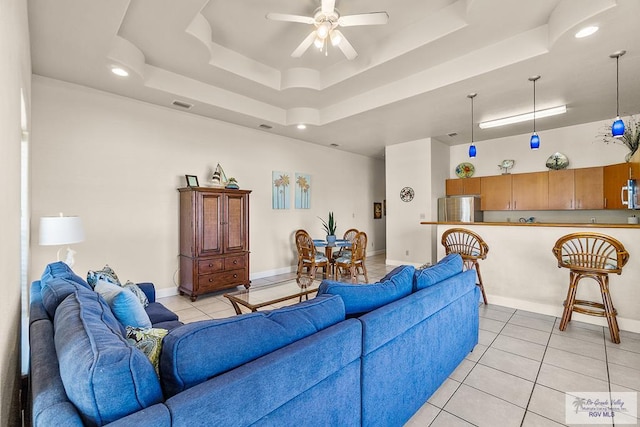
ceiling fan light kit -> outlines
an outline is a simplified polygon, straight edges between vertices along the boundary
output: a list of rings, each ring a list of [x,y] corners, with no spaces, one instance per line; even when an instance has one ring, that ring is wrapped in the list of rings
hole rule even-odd
[[[270,13],[265,16],[270,20],[309,24],[314,25],[315,29],[310,33],[292,53],[291,56],[295,58],[301,57],[308,49],[312,44],[321,51],[324,50],[326,56],[328,55],[327,46],[328,39],[333,47],[337,47],[341,50],[347,59],[351,60],[357,57],[358,55],[354,48],[337,28],[341,26],[344,27],[370,25],[382,25],[388,23],[389,15],[385,12],[375,12],[345,16],[341,16],[335,6],[335,0],[321,0],[321,7],[316,10],[313,17],[276,13]]]

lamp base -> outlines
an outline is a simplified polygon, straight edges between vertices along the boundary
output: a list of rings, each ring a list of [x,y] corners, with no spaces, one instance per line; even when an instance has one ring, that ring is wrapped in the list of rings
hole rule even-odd
[[[77,253],[69,247],[67,247],[67,251],[65,260],[63,262],[66,264],[71,268],[74,264],[75,263],[74,256]],[[57,261],[61,261],[60,254],[61,256],[60,252],[62,249],[61,247],[57,252]]]

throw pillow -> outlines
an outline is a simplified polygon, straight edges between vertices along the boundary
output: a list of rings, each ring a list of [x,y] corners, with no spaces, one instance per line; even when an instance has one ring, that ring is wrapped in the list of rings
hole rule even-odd
[[[145,308],[149,305],[149,301],[147,296],[146,295],[138,285],[130,281],[127,281],[123,287],[128,290],[132,292],[138,298],[140,302],[143,306]]]
[[[145,328],[151,328],[152,326],[150,319],[137,297],[132,293],[118,286],[103,280],[98,280],[95,286],[95,291],[103,297],[110,307],[113,313],[123,326],[131,326]]]
[[[162,340],[168,333],[168,329],[156,328],[145,329],[128,326],[126,328],[126,336],[129,343],[143,352],[149,359],[153,365],[156,372],[159,377],[159,363],[162,346]]]
[[[416,270],[414,277],[414,292],[433,285],[449,278],[463,271],[463,262],[461,256],[456,253],[452,253],[446,256],[435,265],[421,270]]]
[[[113,269],[107,265],[101,270],[95,271],[89,270],[87,274],[87,280],[88,284],[94,287],[98,280],[103,280],[117,285],[122,286],[120,281],[118,277]]]

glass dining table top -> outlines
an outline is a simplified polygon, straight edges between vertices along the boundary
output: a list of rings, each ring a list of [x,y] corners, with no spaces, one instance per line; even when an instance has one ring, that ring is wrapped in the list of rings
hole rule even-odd
[[[349,247],[353,244],[348,240],[342,239],[336,239],[335,243],[328,243],[326,240],[322,239],[313,239],[313,242],[316,247]]]

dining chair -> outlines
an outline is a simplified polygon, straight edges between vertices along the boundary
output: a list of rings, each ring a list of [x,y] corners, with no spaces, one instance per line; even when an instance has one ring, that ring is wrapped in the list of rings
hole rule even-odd
[[[570,272],[570,282],[559,329],[564,331],[574,312],[595,316],[606,317],[610,332],[612,343],[620,343],[619,329],[616,316],[617,312],[613,305],[609,289],[609,274],[614,273],[620,275],[629,258],[629,254],[621,242],[605,234],[590,232],[582,232],[565,235],[557,241],[552,250],[557,260],[559,268],[568,268]],[[591,278],[599,284],[602,302],[598,302],[576,299],[576,295],[579,281],[584,278]]]
[[[334,276],[335,280],[340,273],[340,268],[347,269],[349,271],[352,283],[357,283],[357,277],[360,273],[360,268],[367,284],[369,280],[365,262],[367,242],[368,241],[366,233],[361,231],[357,233],[352,245],[350,256],[343,256],[335,259],[334,272]]]
[[[477,234],[470,230],[459,228],[453,228],[444,232],[441,239],[441,242],[445,249],[446,254],[455,253],[460,254],[466,269],[475,269],[477,275],[478,281],[477,285],[480,289],[482,294],[484,305],[488,304],[480,271],[478,260],[486,259],[489,248],[486,242]]]
[[[311,236],[304,230],[297,230],[295,234],[295,240],[298,253],[297,278],[300,278],[305,268],[306,268],[310,278],[315,279],[316,271],[318,267],[324,268],[324,276],[327,277],[329,266],[329,261],[324,254],[317,252]]]
[[[350,256],[351,247],[359,230],[352,228],[346,231],[343,236],[343,240],[350,242],[351,246],[341,247],[337,253],[333,255],[334,259],[344,256]]]

